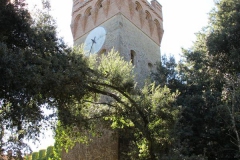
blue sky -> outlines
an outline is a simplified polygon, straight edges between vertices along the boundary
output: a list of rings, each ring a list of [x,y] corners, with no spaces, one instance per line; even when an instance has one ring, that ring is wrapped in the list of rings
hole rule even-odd
[[[188,48],[192,47],[192,43],[195,39],[195,33],[199,32],[202,28],[207,25],[208,19],[208,14],[214,5],[214,0],[158,0],[162,7],[163,13],[163,17],[164,33],[162,42],[161,47],[161,53],[168,55],[175,55],[177,60],[179,60],[179,55],[181,52],[181,47]],[[70,45],[72,45],[72,37],[70,28],[71,18],[72,4],[72,0],[51,0],[52,10],[52,15],[57,21],[59,35],[64,38],[65,41]],[[42,144],[39,145],[39,148],[34,147],[33,149],[35,150],[43,149],[50,145],[53,145],[53,139],[47,135],[46,139],[42,139]],[[41,0],[26,0],[30,3],[30,7],[33,4],[40,4]]]

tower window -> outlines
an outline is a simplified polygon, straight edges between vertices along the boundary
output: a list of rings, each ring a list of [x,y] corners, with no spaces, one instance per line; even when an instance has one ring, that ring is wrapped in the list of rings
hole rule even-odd
[[[103,1],[104,0],[99,0],[96,5],[98,7],[96,8],[100,8],[99,9],[103,7],[102,3]]]
[[[160,41],[161,41],[161,30],[160,26],[161,28],[159,21],[155,19],[156,20],[154,20],[157,32],[158,35],[157,35]]]
[[[87,16],[91,16],[91,9],[93,8],[90,7],[86,10],[85,15]]]
[[[135,60],[136,52],[133,50],[131,50],[130,55],[130,59],[132,64],[134,65],[135,64]]]
[[[78,28],[79,21],[81,17],[80,13],[79,16],[78,14],[74,20],[73,31],[73,32],[75,36]]]
[[[152,63],[148,63],[148,67],[151,72],[153,67]]]
[[[161,27],[160,26],[160,25],[159,21],[155,19],[154,21],[157,28]]]
[[[146,18],[147,20],[151,20],[152,18],[151,19],[151,15],[147,10],[146,12]]]
[[[136,8],[135,8],[137,12],[138,10],[138,12],[142,10],[142,8],[139,2],[136,2]]]

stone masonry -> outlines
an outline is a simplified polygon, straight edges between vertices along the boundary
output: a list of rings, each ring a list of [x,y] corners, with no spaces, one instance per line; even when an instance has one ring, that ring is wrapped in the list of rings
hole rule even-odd
[[[122,56],[128,61],[134,58],[134,62],[136,77],[136,81],[141,85],[143,84],[145,79],[149,76],[150,72],[154,70],[156,62],[160,60],[160,46],[163,34],[163,30],[162,7],[156,0],[152,0],[150,4],[147,0],[74,0],[72,16],[72,22],[71,27],[74,40],[74,45],[81,45],[85,40],[89,32],[100,25],[107,30],[106,40],[101,50],[109,51],[114,47],[115,50],[119,51]],[[132,51],[134,53],[134,57],[130,56]]]
[[[150,73],[156,68],[156,62],[160,61],[160,46],[163,34],[163,28],[162,7],[156,0],[152,0],[150,4],[147,0],[73,0],[72,20],[71,27],[72,33],[74,40],[74,45],[81,45],[85,40],[90,31],[99,26],[104,27],[107,32],[106,35],[106,40],[100,52],[104,51],[108,52],[113,48],[121,54],[126,61],[131,61],[135,67],[136,80],[141,87],[144,83],[144,80],[149,77]],[[118,147],[119,147],[117,134],[110,130],[104,128],[100,130],[103,132],[102,136],[93,138],[92,142],[86,145],[84,144],[78,144],[68,153],[63,152],[62,159],[65,160],[119,160]]]

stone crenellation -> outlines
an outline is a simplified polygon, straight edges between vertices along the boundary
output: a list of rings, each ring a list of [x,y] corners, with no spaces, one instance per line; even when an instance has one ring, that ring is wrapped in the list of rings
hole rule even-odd
[[[150,4],[147,0],[73,0],[72,18],[71,27],[72,33],[74,40],[74,45],[80,45],[86,42],[88,36],[92,30],[98,27],[103,27],[106,31],[106,38],[100,50],[95,54],[105,54],[113,48],[120,53],[121,56],[127,61],[131,61],[134,66],[135,79],[140,87],[144,85],[146,79],[149,78],[150,73],[156,69],[156,63],[160,61],[160,46],[163,34],[163,28],[162,7],[157,0],[152,0]],[[76,144],[73,149],[70,150],[69,153],[63,152],[62,158],[63,160],[74,159],[93,160],[91,159],[100,160],[116,160],[121,159],[119,152],[119,148],[123,147],[118,140],[118,134],[108,128],[102,126],[98,128],[102,134],[98,137],[94,137],[88,136],[93,140],[88,144]]]
[[[163,31],[162,7],[156,0],[152,0],[150,4],[147,0],[75,0],[74,2],[72,14],[72,23],[71,25],[72,33],[74,36],[74,41],[75,41],[94,28],[100,25],[115,15],[119,13],[123,14],[129,20],[136,26],[140,29],[156,43],[160,44],[162,39]]]

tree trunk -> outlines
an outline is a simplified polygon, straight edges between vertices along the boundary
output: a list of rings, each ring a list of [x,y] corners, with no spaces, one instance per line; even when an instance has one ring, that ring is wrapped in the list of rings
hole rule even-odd
[[[236,126],[235,114],[236,100],[236,89],[235,82],[238,82],[234,80],[236,79],[234,77],[230,79],[231,83],[232,90],[231,97],[231,110],[229,106],[228,108],[230,114],[232,126],[232,128],[235,134],[237,143],[236,144],[238,148],[238,149],[240,153],[240,138],[239,133]]]

